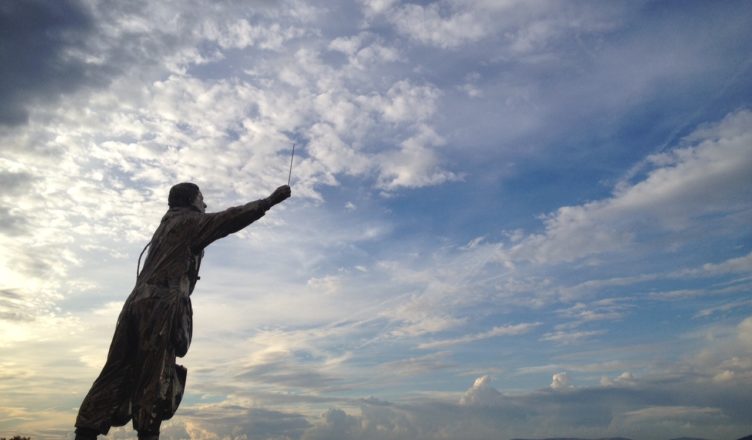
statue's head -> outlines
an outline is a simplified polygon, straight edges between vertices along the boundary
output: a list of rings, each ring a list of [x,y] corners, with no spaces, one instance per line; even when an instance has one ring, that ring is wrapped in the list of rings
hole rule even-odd
[[[207,206],[203,200],[203,196],[199,188],[196,184],[188,182],[184,182],[174,185],[170,190],[168,200],[168,204],[170,208],[181,207],[188,207],[193,208],[203,213]]]

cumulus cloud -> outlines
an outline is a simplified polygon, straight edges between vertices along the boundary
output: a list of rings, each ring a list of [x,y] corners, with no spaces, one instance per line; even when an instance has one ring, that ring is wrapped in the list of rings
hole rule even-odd
[[[390,19],[399,31],[419,41],[445,48],[452,48],[460,46],[464,43],[476,41],[489,34],[490,23],[483,19],[481,15],[476,15],[473,11],[460,10],[442,14],[442,9],[438,3],[431,3],[427,5],[410,4],[404,5],[391,12]]]
[[[374,14],[382,13],[383,12],[395,4],[398,0],[362,0],[360,1],[366,9],[367,15]]]
[[[416,187],[431,186],[445,182],[460,179],[457,174],[440,169],[438,155],[429,147],[443,144],[444,140],[428,127],[422,126],[418,134],[404,141],[399,151],[386,153],[379,160],[380,173],[378,186],[388,190],[393,190],[402,187]]]
[[[366,63],[391,62],[395,55],[377,41],[364,42],[358,49],[363,55],[341,72],[325,64],[315,46],[292,53],[299,62],[286,65],[291,75],[318,79],[291,90],[277,83],[277,71],[272,64],[262,64],[254,71],[240,72],[221,80],[201,79],[188,71],[197,65],[222,62],[223,58],[202,50],[198,59],[188,56],[200,42],[216,43],[216,51],[259,48],[272,50],[300,36],[299,8],[283,13],[277,8],[255,10],[248,18],[226,19],[236,13],[233,5],[226,5],[201,18],[188,10],[171,19],[167,9],[154,4],[141,11],[94,2],[86,12],[77,4],[65,2],[50,11],[34,3],[2,9],[6,17],[24,16],[48,27],[62,20],[60,33],[67,29],[66,19],[106,24],[91,30],[101,37],[97,45],[85,46],[77,39],[81,51],[88,57],[113,61],[108,87],[93,94],[67,94],[59,107],[52,102],[40,107],[25,131],[3,132],[3,143],[9,148],[0,168],[0,178],[7,189],[2,198],[7,207],[0,210],[0,227],[11,240],[5,248],[13,253],[5,269],[8,287],[31,293],[32,285],[13,281],[20,272],[49,280],[51,274],[63,275],[78,267],[83,249],[95,249],[103,239],[111,257],[122,256],[129,243],[145,241],[162,207],[167,188],[178,180],[196,180],[210,199],[210,210],[267,195],[285,174],[290,145],[301,135],[306,137],[295,170],[297,197],[321,200],[320,187],[335,184],[339,175],[379,175],[377,188],[387,186],[391,189],[432,185],[455,179],[454,174],[439,167],[441,141],[427,122],[435,111],[438,92],[432,85],[399,80],[385,86],[371,83],[364,91],[351,88],[348,77]],[[366,152],[362,145],[372,143],[375,127],[385,121],[396,128],[389,135],[395,142],[380,153]],[[177,56],[185,50],[191,52],[178,64],[152,63],[170,53]],[[404,164],[378,165],[381,156],[405,156]],[[259,22],[258,16],[276,14],[283,27]],[[62,291],[63,286],[46,283],[48,291]]]
[[[354,438],[360,434],[361,428],[361,424],[359,419],[350,415],[339,409],[330,409],[321,416],[322,421],[314,428],[309,430],[304,434],[303,439],[308,439],[312,440],[317,439]]]
[[[198,405],[185,411],[187,422],[170,424],[160,433],[160,437],[171,438],[181,438],[187,434],[189,438],[207,439],[236,438],[250,438],[269,439],[282,438],[299,439],[304,431],[312,425],[307,420],[302,414],[291,412],[283,412],[269,409],[248,407],[246,402],[238,401],[233,404],[213,405]]]
[[[425,396],[407,403],[398,403],[373,398],[332,401],[329,408],[318,414],[283,413],[250,409],[248,402],[235,401],[234,406],[213,404],[189,408],[181,423],[221,437],[231,432],[236,436],[255,434],[256,438],[268,439],[283,432],[292,438],[309,439],[352,439],[393,440],[451,438],[485,439],[490,436],[523,437],[553,437],[565,432],[578,437],[610,437],[619,436],[638,437],[640,433],[652,440],[671,435],[698,435],[709,438],[712,433],[733,438],[743,435],[748,428],[744,411],[734,410],[749,400],[744,389],[733,393],[732,401],[719,401],[709,397],[697,400],[696,393],[702,388],[723,386],[702,384],[682,380],[678,383],[661,379],[649,379],[641,385],[573,388],[568,384],[566,373],[557,373],[554,377],[557,389],[505,395],[492,387],[489,376],[481,376],[455,401]],[[269,432],[250,422],[266,415],[270,416]],[[212,414],[225,414],[219,425]],[[646,435],[645,426],[651,426],[652,430]]]
[[[396,4],[385,1],[364,2],[366,18],[370,20],[384,18],[400,33],[422,44],[452,50],[490,40],[509,56],[517,56],[544,53],[557,44],[571,32],[590,33],[604,32],[618,26],[619,22],[609,10],[595,7],[582,8],[516,1],[485,1],[441,0],[420,4]]]
[[[476,379],[471,387],[464,393],[459,402],[462,405],[476,405],[480,406],[487,405],[494,405],[503,397],[501,393],[490,385],[491,379],[487,374]]]
[[[223,49],[241,49],[255,46],[269,50],[281,50],[284,43],[292,38],[304,35],[303,29],[290,26],[283,28],[278,24],[253,24],[246,19],[224,20],[208,20],[201,23],[196,33],[199,38],[215,42]]]
[[[568,373],[563,372],[553,374],[551,385],[550,383],[550,388],[555,390],[570,389],[574,387],[570,383],[570,379]]]
[[[582,259],[607,268],[611,257],[639,259],[651,252],[664,253],[665,239],[689,245],[693,243],[686,233],[701,227],[715,218],[725,218],[738,223],[737,212],[745,213],[743,193],[746,166],[733,158],[742,156],[746,145],[748,111],[729,114],[721,123],[707,125],[699,138],[712,140],[698,142],[698,136],[691,137],[671,155],[672,163],[659,166],[629,187],[621,187],[609,198],[557,211],[545,217],[546,232],[526,234],[522,231],[508,241],[494,242],[487,239],[472,246],[452,248],[452,252],[439,251],[431,254],[432,267],[420,268],[408,259],[383,265],[391,279],[424,286],[416,299],[414,316],[437,316],[425,310],[441,310],[440,298],[449,298],[457,302],[455,292],[465,292],[462,296],[462,304],[482,304],[490,299],[477,290],[482,286],[493,291],[498,300],[493,302],[495,307],[508,307],[512,304],[539,306],[561,299],[566,304],[577,301],[559,310],[558,315],[570,321],[558,324],[542,336],[541,340],[564,344],[572,344],[605,334],[605,330],[596,327],[597,323],[624,319],[636,306],[628,297],[603,298],[585,302],[581,300],[602,292],[619,291],[663,279],[671,280],[704,278],[748,273],[748,254],[691,268],[587,280],[572,284],[538,276],[547,272],[547,267],[570,263],[569,270],[577,272],[587,269],[576,263]],[[670,200],[659,197],[661,193],[641,189],[647,185],[656,185],[681,192],[698,190],[705,185],[686,180],[692,175],[700,181],[720,181],[712,197],[719,201],[714,209],[712,203],[696,202],[704,199],[705,189],[693,196],[687,194]],[[699,288],[692,296],[743,293],[745,283],[704,290]],[[650,203],[627,203],[639,191]],[[651,292],[650,297],[656,299],[667,297],[668,292]],[[665,220],[645,223],[645,217],[661,217]],[[672,223],[676,216],[681,218],[680,223]],[[652,240],[657,236],[668,237],[658,241]],[[599,257],[595,260],[588,260],[594,253]],[[433,327],[433,332],[448,327]]]

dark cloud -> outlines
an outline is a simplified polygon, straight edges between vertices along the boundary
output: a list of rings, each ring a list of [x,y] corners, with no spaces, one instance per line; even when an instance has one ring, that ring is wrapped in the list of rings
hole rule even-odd
[[[17,173],[0,170],[0,186],[3,190],[3,194],[16,194],[26,192],[29,186],[35,179],[30,173],[20,172]]]
[[[33,321],[35,317],[25,314],[21,313],[13,312],[0,311],[0,321],[4,320],[7,321]],[[0,303],[0,307],[3,307],[2,303]]]
[[[258,408],[246,408],[234,405],[212,408],[190,409],[182,412],[183,416],[187,416],[197,421],[201,421],[202,426],[218,434],[223,438],[228,437],[237,438],[244,434],[249,438],[258,439],[299,439],[304,431],[312,426],[303,415],[290,412],[283,412]]]
[[[249,406],[241,403],[224,403],[183,407],[180,414],[188,434],[199,426],[203,438],[233,438],[317,440],[424,440],[447,439],[481,440],[507,438],[577,437],[581,438],[620,437],[660,440],[682,436],[712,438],[737,438],[752,430],[749,423],[752,404],[749,383],[720,384],[697,377],[690,379],[646,379],[638,385],[623,386],[570,388],[566,390],[544,390],[512,395],[495,390],[484,377],[476,380],[464,396],[475,395],[475,399],[464,398],[457,402],[426,397],[403,403],[398,403],[372,398],[343,400],[314,417],[291,411],[285,412]],[[163,433],[163,438],[184,438],[187,434],[177,425]],[[260,400],[269,403],[265,397]]]
[[[9,267],[23,274],[40,278],[50,278],[55,276],[55,267],[61,264],[59,255],[56,254],[57,250],[52,251],[51,249],[29,247],[15,254],[13,259],[9,263]]]
[[[24,234],[27,230],[28,225],[28,221],[24,218],[17,215],[8,207],[0,207],[0,234],[4,234],[10,236],[15,236]]]
[[[480,387],[495,391],[491,398],[475,400],[465,404],[427,400],[404,404],[365,400],[360,400],[360,414],[350,414],[338,408],[330,408],[302,435],[304,440],[329,439],[333,440],[356,439],[360,440],[377,439],[407,440],[449,438],[477,439],[563,435],[582,437],[607,436],[621,436],[656,439],[679,435],[732,438],[742,436],[749,428],[750,413],[749,388],[746,384],[733,392],[730,386],[704,381],[674,381],[650,380],[639,386],[615,387],[574,388],[564,391],[544,390],[518,395],[508,395],[498,392],[485,383]],[[467,393],[479,387],[477,382]]]
[[[14,290],[10,289],[0,289],[0,320],[11,321],[32,321],[35,319],[33,315],[29,313],[29,305],[23,302],[23,296]]]
[[[30,108],[36,103],[54,100],[61,95],[75,91],[88,83],[97,82],[101,68],[84,60],[81,51],[94,28],[92,18],[82,4],[74,0],[46,1],[42,0],[0,1],[0,66],[0,103],[0,125],[23,125],[28,119]]]
[[[11,289],[0,289],[0,298],[17,299],[22,299],[21,295],[15,291]]]
[[[350,437],[358,432],[360,427],[360,421],[355,417],[349,415],[339,409],[331,409],[322,415],[323,423],[306,433],[303,439],[310,440],[314,440],[319,439],[324,440],[347,437]]]
[[[283,359],[252,366],[237,376],[238,378],[266,384],[276,384],[290,387],[316,389],[323,390],[331,390],[336,388],[336,379],[318,371],[313,367],[302,365],[296,365]]]

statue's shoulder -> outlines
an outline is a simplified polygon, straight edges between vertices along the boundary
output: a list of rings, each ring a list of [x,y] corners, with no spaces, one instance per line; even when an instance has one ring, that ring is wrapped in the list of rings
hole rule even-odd
[[[185,227],[194,224],[199,223],[203,215],[205,215],[194,210],[183,208],[171,208],[166,212],[161,221],[162,224],[170,229],[177,227]]]
[[[178,207],[176,208],[171,208],[163,215],[163,220],[179,219],[192,218],[200,218],[203,214],[195,210],[189,208],[183,207]]]

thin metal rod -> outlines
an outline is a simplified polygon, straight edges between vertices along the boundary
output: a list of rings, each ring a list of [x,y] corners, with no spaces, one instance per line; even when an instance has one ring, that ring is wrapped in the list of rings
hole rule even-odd
[[[296,144],[294,143],[292,148],[292,152],[290,166],[288,177],[288,187],[290,184],[291,174],[293,163],[294,154],[295,150],[295,146]]]

